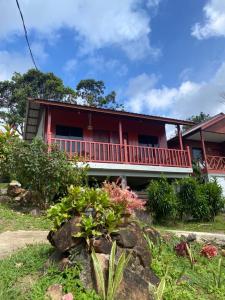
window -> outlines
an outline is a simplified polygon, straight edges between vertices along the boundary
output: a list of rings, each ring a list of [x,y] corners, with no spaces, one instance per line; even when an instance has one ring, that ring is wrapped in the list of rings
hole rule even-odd
[[[141,145],[151,147],[159,147],[158,138],[157,136],[141,135],[139,135],[138,139],[139,145]]]
[[[82,128],[74,127],[64,126],[60,125],[56,125],[56,137],[60,138],[73,139],[83,139],[83,130]]]
[[[193,160],[198,161],[202,161],[202,149],[200,148],[192,148],[192,154]]]

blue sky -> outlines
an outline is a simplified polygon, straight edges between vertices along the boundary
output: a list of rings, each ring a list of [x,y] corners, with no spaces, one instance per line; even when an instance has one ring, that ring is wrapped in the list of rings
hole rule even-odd
[[[93,78],[104,81],[108,91],[115,90],[119,101],[123,103],[128,110],[138,112],[182,118],[186,118],[202,111],[212,114],[224,111],[224,104],[220,94],[225,91],[225,0],[63,0],[20,0],[20,5],[23,12],[29,35],[32,49],[38,66],[40,70],[46,72],[50,71],[62,78],[66,85],[73,87],[82,79]],[[18,11],[14,0],[0,0],[0,80],[9,79],[14,71],[24,72],[32,66],[23,33],[22,26]]]

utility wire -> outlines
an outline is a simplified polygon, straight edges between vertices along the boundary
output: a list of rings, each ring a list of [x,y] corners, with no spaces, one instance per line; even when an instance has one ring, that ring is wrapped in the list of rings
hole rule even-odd
[[[35,61],[30,45],[29,41],[26,27],[23,15],[19,4],[18,0],[16,0],[16,3],[21,17],[23,25],[25,37],[29,50],[32,61],[36,70],[38,70],[37,66],[35,62]]]

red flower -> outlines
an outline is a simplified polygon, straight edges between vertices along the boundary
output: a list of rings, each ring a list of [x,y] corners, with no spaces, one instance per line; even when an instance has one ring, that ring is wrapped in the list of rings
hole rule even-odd
[[[213,258],[211,257],[217,256],[218,252],[217,248],[213,245],[209,244],[209,245],[202,246],[204,247],[202,248],[200,254],[208,258]]]

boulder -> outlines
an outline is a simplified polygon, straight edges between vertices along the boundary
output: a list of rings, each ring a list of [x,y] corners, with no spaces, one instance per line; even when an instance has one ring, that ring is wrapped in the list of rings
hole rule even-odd
[[[156,229],[151,226],[147,226],[143,228],[143,232],[149,237],[152,242],[156,244],[159,240],[160,238],[160,234]]]
[[[7,188],[4,188],[0,189],[0,196],[5,195],[7,195]]]
[[[42,213],[40,209],[38,208],[34,208],[29,211],[31,212],[29,212],[32,216],[37,217],[41,216]]]
[[[108,239],[107,239],[104,237],[98,237],[100,238],[91,239],[90,244],[91,242],[91,245],[94,249],[96,253],[100,253],[109,254],[111,250],[112,244],[112,242]]]
[[[135,231],[130,228],[132,226],[126,226],[128,227],[121,228],[116,232],[111,234],[112,239],[115,240],[116,240],[117,245],[123,248],[134,248],[137,242],[138,237]]]
[[[24,191],[25,193],[25,190],[21,188],[21,184],[17,181],[11,181],[13,182],[9,183],[7,191],[7,194],[12,197],[15,197],[23,193]]]
[[[69,250],[79,244],[84,240],[83,238],[75,237],[75,235],[81,231],[80,223],[81,221],[81,217],[79,216],[75,216],[61,226],[57,231],[50,231],[47,237],[51,244],[62,253]]]

